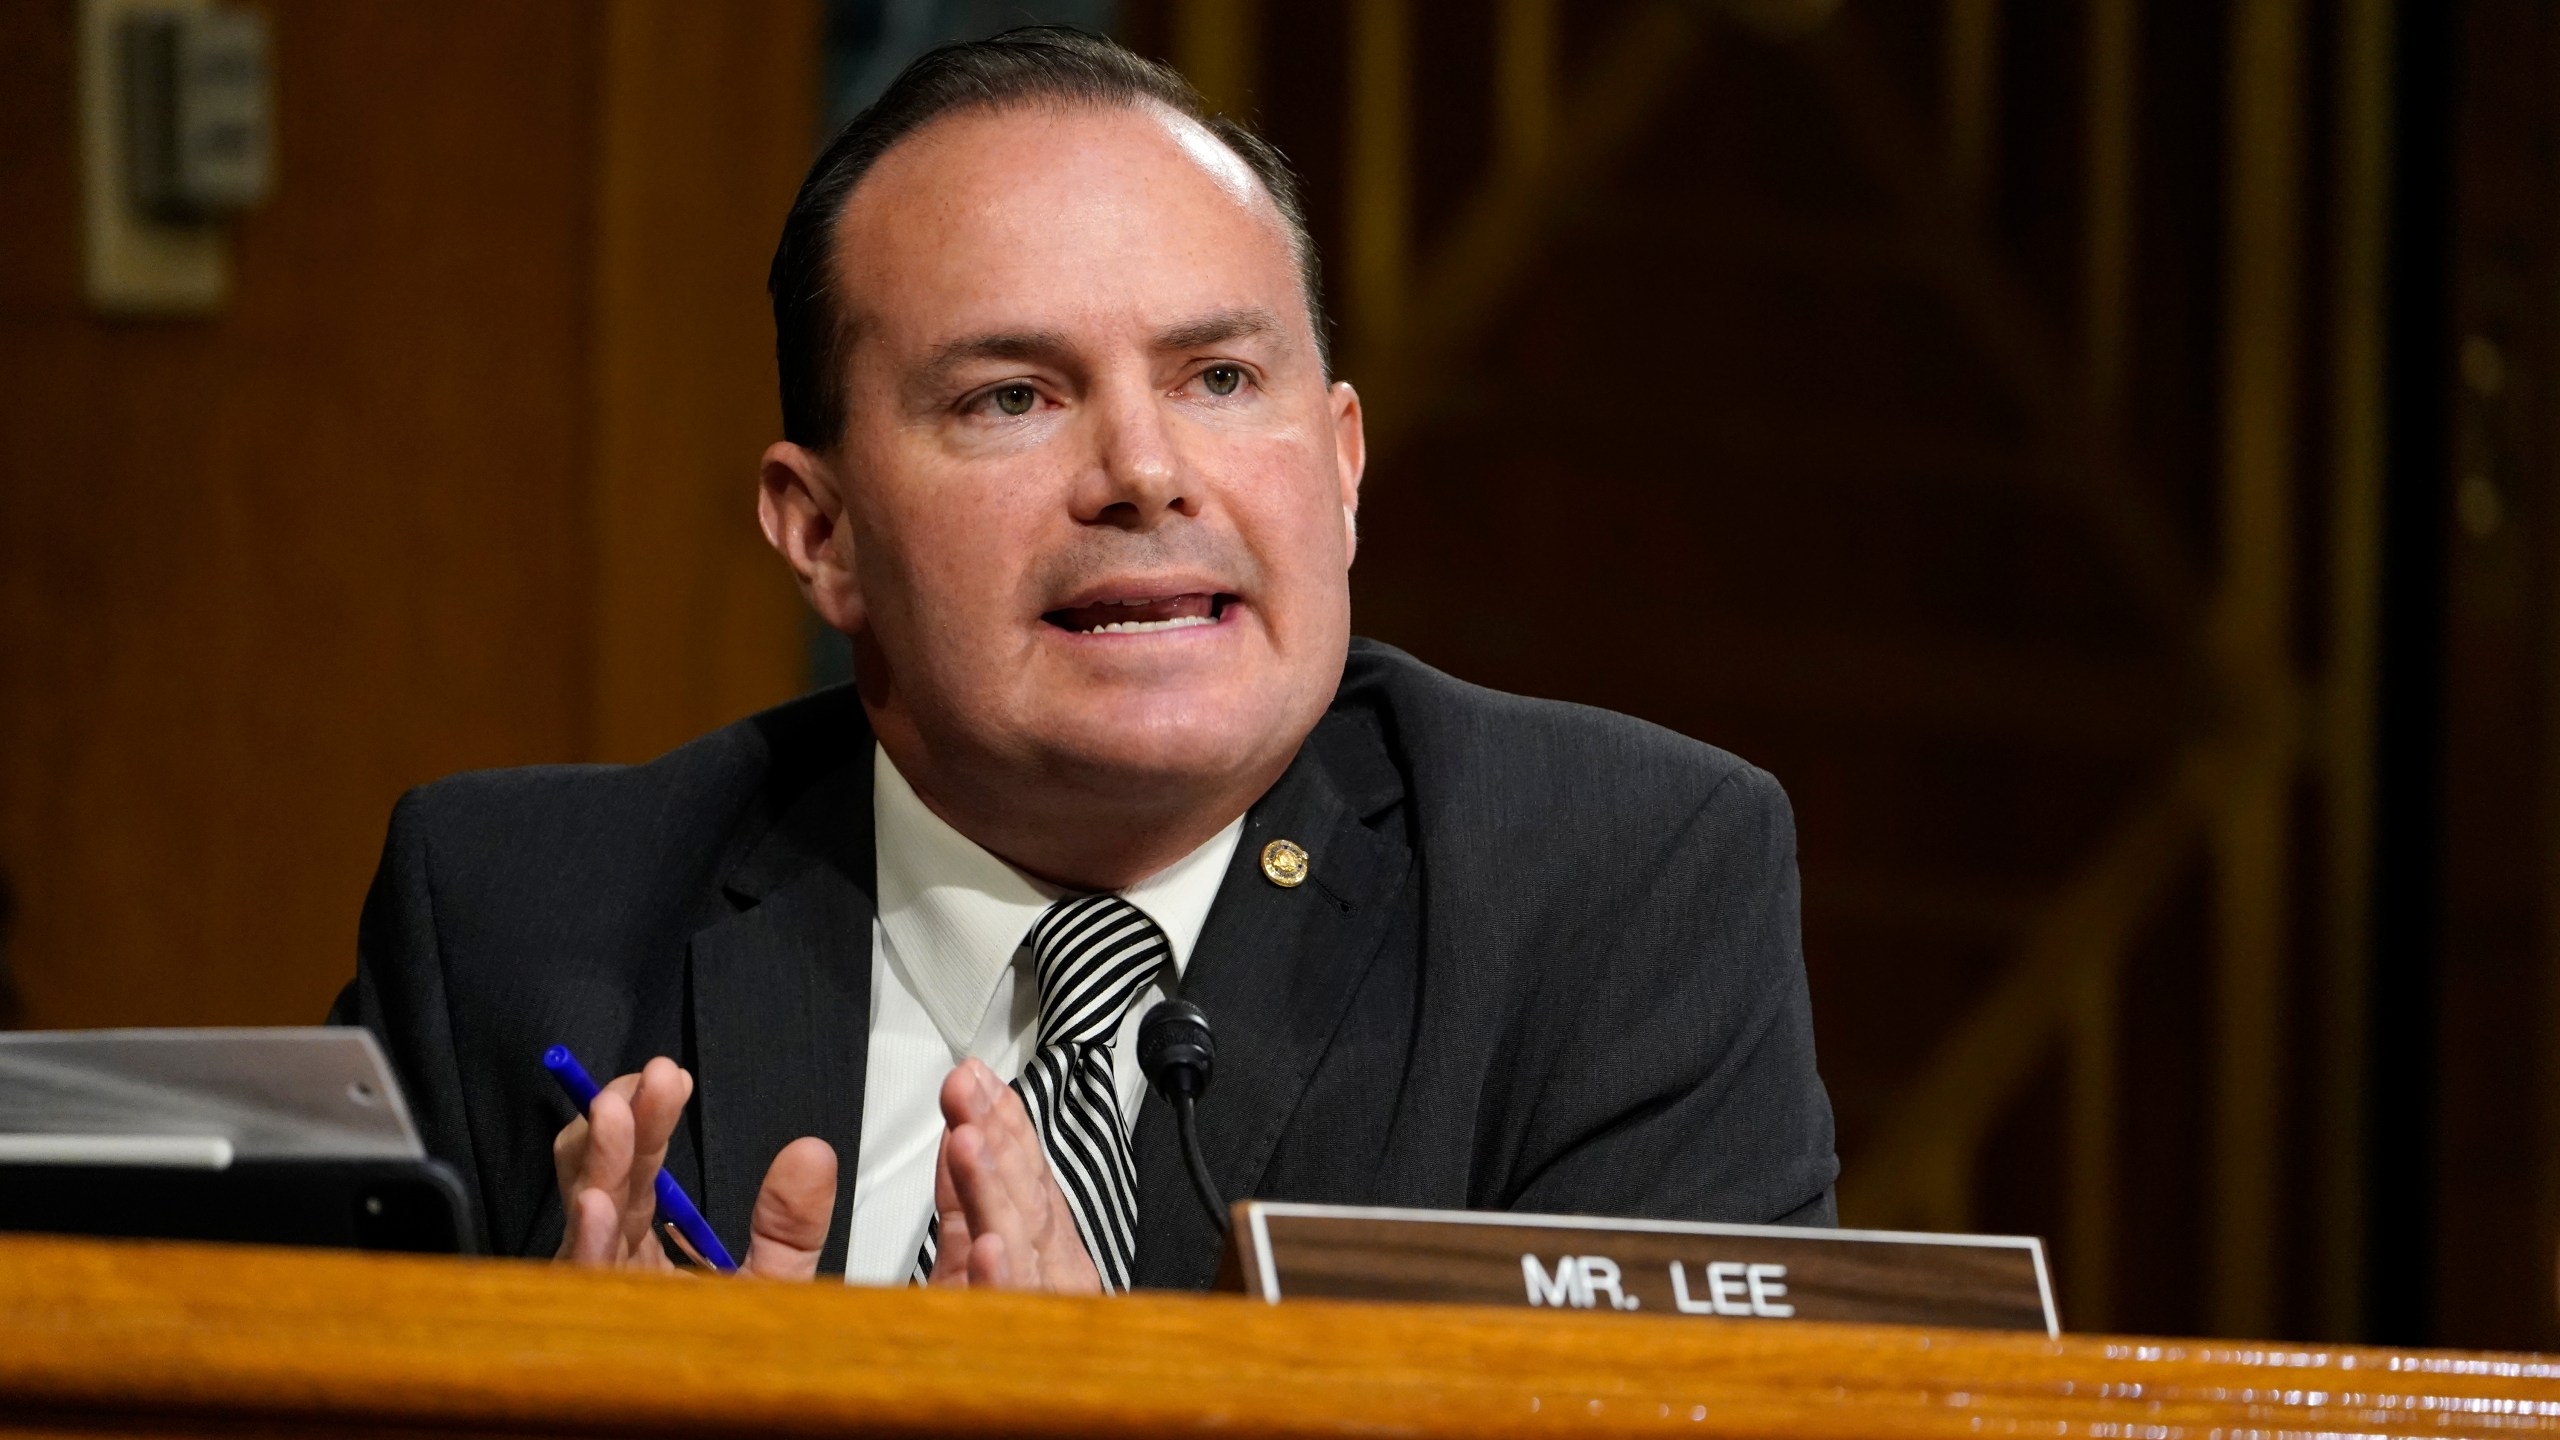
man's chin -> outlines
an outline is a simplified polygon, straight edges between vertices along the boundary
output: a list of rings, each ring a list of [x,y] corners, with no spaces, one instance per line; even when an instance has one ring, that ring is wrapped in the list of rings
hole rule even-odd
[[[1141,737],[1052,737],[1050,751],[1053,768],[1099,788],[1137,787],[1168,792],[1184,792],[1230,784],[1271,762],[1269,736],[1229,737],[1212,734],[1182,733]]]
[[[1303,736],[1283,732],[1285,721],[1266,706],[1244,701],[1207,708],[1196,702],[1102,706],[1055,716],[1041,737],[1048,770],[1109,792],[1135,786],[1136,792],[1114,796],[1144,806],[1156,800],[1147,791],[1161,792],[1162,803],[1180,806],[1184,796],[1233,787],[1254,780],[1266,786],[1294,753]]]

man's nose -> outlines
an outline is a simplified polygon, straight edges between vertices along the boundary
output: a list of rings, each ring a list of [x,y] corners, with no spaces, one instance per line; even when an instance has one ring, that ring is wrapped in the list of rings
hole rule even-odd
[[[1196,517],[1200,509],[1196,478],[1183,458],[1161,396],[1143,384],[1095,406],[1096,454],[1075,502],[1079,521],[1144,532],[1173,516]]]

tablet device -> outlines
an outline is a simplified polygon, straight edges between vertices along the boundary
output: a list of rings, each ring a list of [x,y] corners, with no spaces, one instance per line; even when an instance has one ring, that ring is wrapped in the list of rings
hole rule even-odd
[[[481,1246],[467,1198],[452,1170],[427,1155],[375,1037],[357,1028],[301,1028],[119,1030],[0,1033],[0,1230],[477,1254]]]

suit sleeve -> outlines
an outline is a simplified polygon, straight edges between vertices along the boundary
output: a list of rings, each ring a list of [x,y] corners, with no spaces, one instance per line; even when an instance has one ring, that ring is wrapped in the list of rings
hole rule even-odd
[[[434,913],[425,796],[413,789],[395,805],[382,857],[363,906],[359,927],[356,977],[340,993],[328,1016],[329,1024],[359,1024],[372,1031],[385,1049],[428,1153],[453,1167],[481,1214],[482,1233],[495,1239],[472,1144]]]
[[[1539,1003],[1536,1035],[1520,1051],[1543,1069],[1512,1168],[1506,1207],[1518,1210],[1751,1223],[1834,1224],[1837,1165],[1830,1103],[1816,1070],[1808,986],[1802,957],[1794,828],[1788,800],[1772,776],[1746,766],[1727,775],[1649,861],[1633,846],[1630,871],[1569,954],[1558,957]]]

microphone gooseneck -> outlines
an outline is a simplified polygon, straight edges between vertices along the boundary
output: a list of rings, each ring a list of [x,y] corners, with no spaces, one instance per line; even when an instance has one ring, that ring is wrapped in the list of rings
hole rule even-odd
[[[1195,1003],[1171,998],[1154,1006],[1141,1021],[1137,1038],[1137,1053],[1143,1074],[1174,1111],[1185,1161],[1195,1191],[1222,1235],[1227,1227],[1227,1210],[1211,1178],[1199,1141],[1194,1104],[1209,1086],[1214,1063],[1214,1039],[1206,1016]]]

